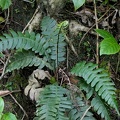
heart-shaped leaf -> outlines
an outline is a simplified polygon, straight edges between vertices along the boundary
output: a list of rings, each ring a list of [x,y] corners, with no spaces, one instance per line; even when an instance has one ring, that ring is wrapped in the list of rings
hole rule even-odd
[[[16,116],[14,114],[10,113],[5,113],[4,115],[3,113],[2,120],[17,120]]]
[[[9,8],[9,7],[12,3],[11,0],[0,0],[0,6],[2,9],[3,10]]]
[[[102,42],[100,44],[100,55],[107,54],[107,55],[114,54],[118,53],[120,50],[120,46],[117,42],[115,38],[114,39],[113,35],[108,32],[108,31],[100,29],[99,29],[94,30],[102,36],[100,37],[103,37],[104,38]]]
[[[75,8],[75,11],[81,7],[85,2],[85,0],[72,0]]]
[[[100,55],[107,54],[108,55],[118,53],[120,50],[120,46],[119,45],[114,38],[110,37],[111,38],[105,38],[100,44]]]

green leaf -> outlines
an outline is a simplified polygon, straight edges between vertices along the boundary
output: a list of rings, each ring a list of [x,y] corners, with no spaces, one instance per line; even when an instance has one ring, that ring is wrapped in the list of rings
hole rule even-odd
[[[108,31],[100,29],[95,29],[95,31],[101,35],[101,37],[105,38],[109,38],[110,37],[114,38],[113,35],[111,35]]]
[[[17,120],[16,116],[14,114],[10,113],[7,113],[3,114],[3,115],[1,120]]]
[[[10,8],[9,7],[12,3],[11,4],[11,0],[0,0],[0,6],[2,9],[3,10],[8,9],[6,8]]]
[[[97,111],[98,114],[101,114],[101,117],[104,118],[106,119],[104,120],[111,120],[108,112],[108,108],[101,98],[98,96],[96,96],[96,97],[92,99],[91,104],[95,111]]]
[[[6,72],[5,70],[6,74],[8,72],[14,71],[12,70],[23,68],[29,66],[34,66],[32,65],[36,66],[39,66],[40,69],[44,67],[45,66],[51,69],[53,69],[51,65],[45,60],[43,59],[45,58],[40,58],[35,55],[35,53],[29,50],[30,51],[22,50],[17,52],[16,53],[10,60],[12,62],[9,64],[8,65],[6,68]]]
[[[85,0],[72,0],[75,8],[75,11],[81,7],[85,2]]]
[[[118,53],[120,50],[120,46],[119,45],[114,38],[110,37],[109,38],[105,38],[100,44],[100,55],[107,54],[108,55]]]
[[[0,113],[0,120],[1,120],[2,116],[2,113]]]
[[[3,111],[4,107],[4,102],[2,98],[0,96],[0,115]]]
[[[113,36],[113,35],[108,32],[108,31],[100,29],[96,29],[95,31],[101,35],[101,37],[105,38],[104,39],[100,44],[100,55],[107,54],[108,55],[118,53],[120,51],[120,47],[116,40]]]
[[[3,58],[4,56],[4,55],[1,51],[0,53],[0,58]]]

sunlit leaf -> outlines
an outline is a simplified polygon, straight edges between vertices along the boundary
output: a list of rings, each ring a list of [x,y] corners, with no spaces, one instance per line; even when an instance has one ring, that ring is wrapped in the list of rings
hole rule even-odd
[[[95,31],[100,34],[100,36],[104,38],[113,37],[108,31],[100,29],[96,29]]]
[[[17,120],[16,116],[14,114],[10,113],[7,113],[3,114],[3,115],[1,120]]]
[[[0,23],[4,22],[6,20],[4,18],[0,16]]]
[[[3,10],[9,8],[9,7],[12,3],[11,0],[0,0],[0,6],[2,9]]]
[[[118,53],[120,50],[120,46],[119,45],[114,38],[105,38],[100,44],[100,55],[107,54],[108,55]]]
[[[0,96],[0,115],[3,111],[4,107],[4,102],[2,98]]]
[[[85,0],[72,0],[76,11],[78,9],[85,3]]]
[[[120,46],[117,42],[115,38],[114,39],[113,35],[108,32],[108,31],[100,29],[96,29],[95,31],[100,34],[100,36],[104,38],[102,42],[100,44],[100,55],[107,54],[107,55],[114,54],[118,53],[120,50]]]

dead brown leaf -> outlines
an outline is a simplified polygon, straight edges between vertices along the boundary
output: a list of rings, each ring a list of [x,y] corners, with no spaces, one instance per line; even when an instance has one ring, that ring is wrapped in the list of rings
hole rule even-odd
[[[9,94],[12,93],[8,90],[0,90],[0,96],[4,96]]]
[[[37,81],[40,80],[45,80],[43,79],[48,78],[50,81],[51,76],[48,71],[46,71],[39,69],[34,70],[33,72],[29,77],[28,84],[24,90],[24,94],[27,96],[29,96],[31,100],[33,100],[37,101],[40,93],[44,88],[41,88],[41,84]]]

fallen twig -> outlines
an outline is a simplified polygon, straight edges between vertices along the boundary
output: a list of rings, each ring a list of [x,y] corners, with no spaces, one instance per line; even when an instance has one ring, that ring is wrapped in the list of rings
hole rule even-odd
[[[9,61],[11,54],[9,54],[5,64],[4,65],[2,73],[1,77],[0,75],[0,81],[4,76],[6,67]]]
[[[28,116],[25,110],[24,109],[18,102],[11,93],[10,95],[11,97],[20,108],[24,113],[28,119]]]

